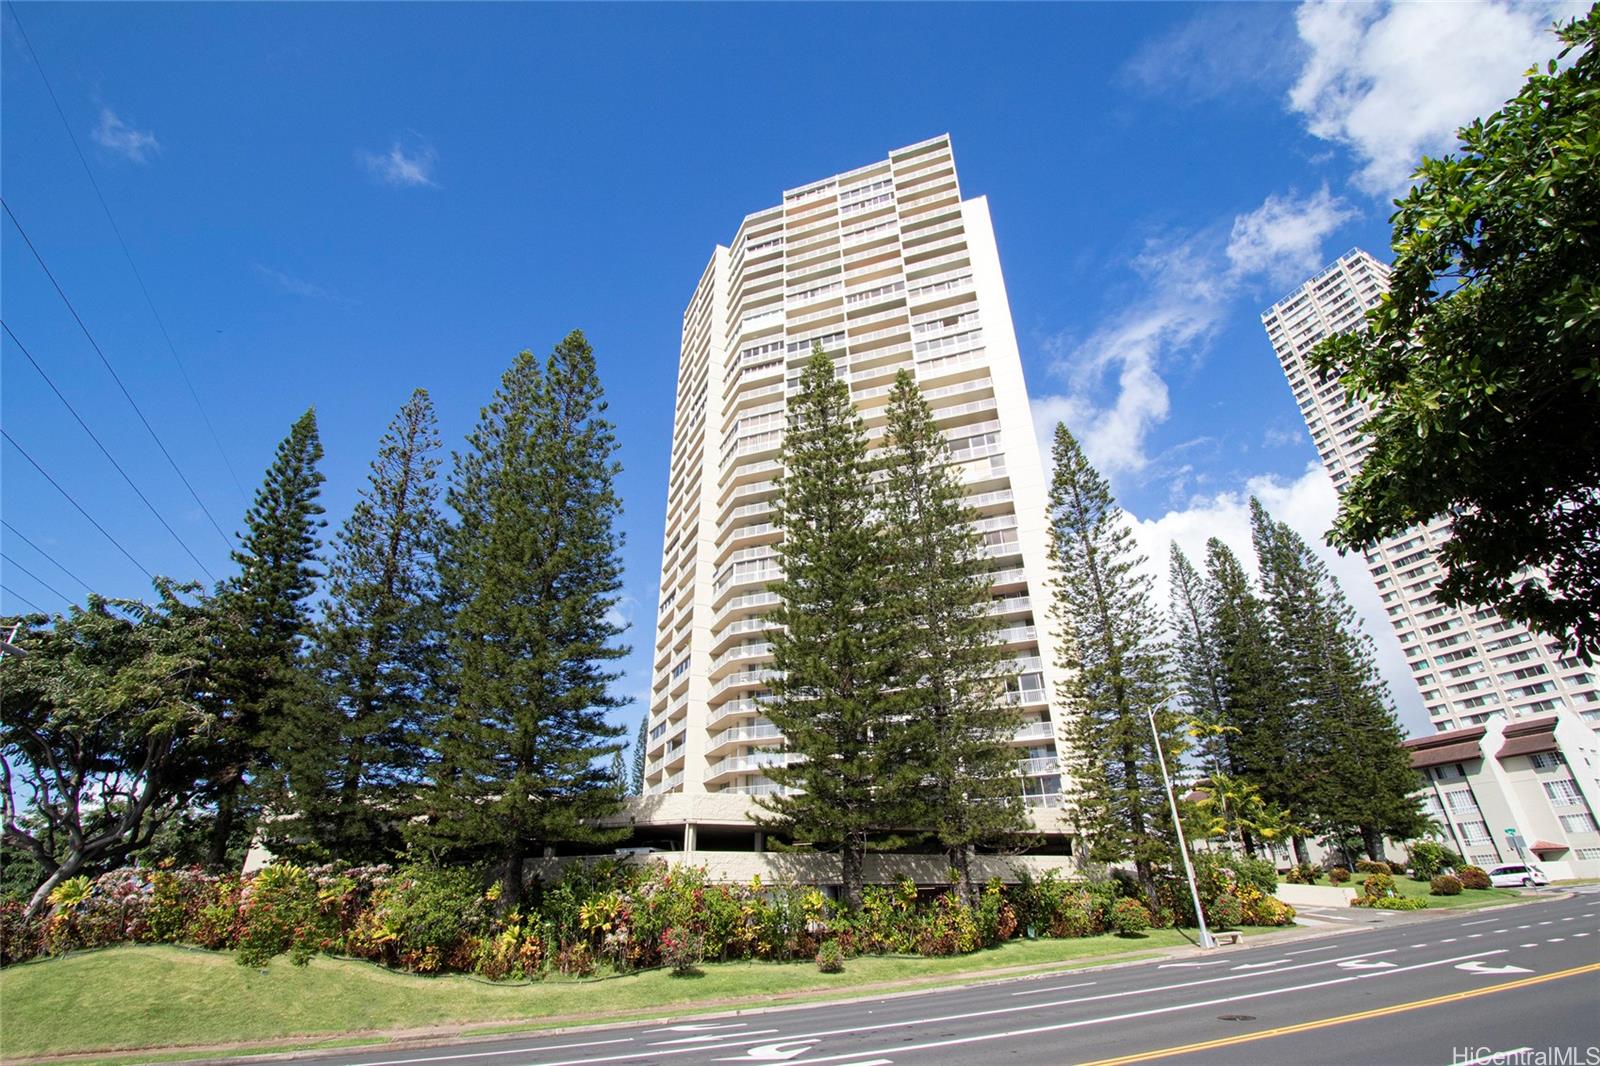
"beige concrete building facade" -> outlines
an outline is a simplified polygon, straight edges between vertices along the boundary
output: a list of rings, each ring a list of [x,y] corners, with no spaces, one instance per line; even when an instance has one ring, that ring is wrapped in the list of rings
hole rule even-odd
[[[1600,729],[1600,689],[1593,668],[1563,654],[1559,646],[1486,608],[1456,608],[1437,601],[1433,593],[1441,571],[1436,552],[1450,537],[1449,521],[1439,520],[1383,540],[1364,556],[1435,730],[1483,725],[1497,717],[1523,717],[1569,710],[1594,729]],[[1345,491],[1370,446],[1360,428],[1371,412],[1364,403],[1348,395],[1337,380],[1318,377],[1305,362],[1312,348],[1325,337],[1363,327],[1363,314],[1378,303],[1388,287],[1388,268],[1368,253],[1353,249],[1264,312],[1261,319],[1318,451],[1337,491]]]
[[[874,446],[883,439],[887,398],[897,370],[911,371],[945,433],[990,563],[992,604],[1008,659],[1008,697],[1026,717],[1015,737],[1019,788],[1042,828],[1060,833],[1061,773],[1052,705],[1057,661],[1049,626],[1046,490],[987,201],[962,196],[949,139],[942,136],[897,150],[866,166],[789,190],[772,206],[745,216],[727,245],[715,247],[684,314],[648,717],[644,795],[635,814],[644,822],[686,824],[685,847],[707,843],[692,827],[735,829],[758,798],[780,788],[763,771],[786,760],[779,731],[762,711],[773,675],[766,617],[777,601],[767,587],[779,575],[773,511],[788,399],[815,344],[820,342],[848,383]]]

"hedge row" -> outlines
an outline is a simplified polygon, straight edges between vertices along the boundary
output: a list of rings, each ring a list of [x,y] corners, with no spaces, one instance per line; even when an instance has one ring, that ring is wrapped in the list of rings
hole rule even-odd
[[[865,889],[861,912],[849,915],[812,887],[711,884],[703,869],[658,865],[634,866],[604,861],[572,865],[558,881],[533,887],[525,907],[497,916],[494,889],[473,869],[418,866],[341,869],[272,865],[249,877],[217,876],[190,869],[126,869],[66,882],[53,893],[50,914],[24,922],[19,903],[0,904],[0,965],[76,950],[126,943],[187,943],[235,951],[241,965],[258,966],[281,954],[300,965],[319,953],[345,955],[419,973],[461,972],[496,979],[535,979],[552,972],[571,975],[667,966],[683,969],[705,959],[811,959],[824,943],[835,943],[843,954],[961,955],[1021,935],[1076,937],[1192,921],[1186,893],[1163,881],[1143,900],[1124,881],[1069,881],[1054,873],[1010,886],[991,881],[974,907],[963,906],[952,891],[928,896],[909,883]],[[1213,860],[1202,864],[1203,901],[1213,925],[1288,924],[1294,913],[1259,884]]]

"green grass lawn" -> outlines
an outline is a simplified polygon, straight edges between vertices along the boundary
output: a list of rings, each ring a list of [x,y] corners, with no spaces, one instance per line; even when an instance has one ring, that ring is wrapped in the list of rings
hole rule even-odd
[[[1402,874],[1393,875],[1394,885],[1403,897],[1420,898],[1428,900],[1428,909],[1468,909],[1510,902],[1525,898],[1517,890],[1493,888],[1480,890],[1464,889],[1458,896],[1432,896],[1430,882],[1416,881]],[[1353,888],[1359,894],[1367,874],[1355,874],[1342,887]],[[1323,885],[1331,884],[1324,875],[1320,875],[1316,884]]]
[[[850,960],[843,975],[823,975],[812,962],[707,964],[699,976],[675,977],[661,970],[590,981],[555,979],[532,985],[492,984],[458,976],[427,978],[389,971],[362,962],[320,957],[300,969],[279,958],[263,971],[237,965],[232,954],[156,945],[120,947],[21,964],[0,972],[0,1057],[9,1060],[46,1054],[231,1043],[482,1022],[525,1028],[607,1018],[647,1017],[689,1010],[822,998],[901,981],[913,986],[956,982],[967,976],[1008,967],[1089,965],[1113,959],[1124,960],[1192,942],[1175,930],[1153,930],[1143,937],[1016,941],[968,956],[937,959],[872,957]]]

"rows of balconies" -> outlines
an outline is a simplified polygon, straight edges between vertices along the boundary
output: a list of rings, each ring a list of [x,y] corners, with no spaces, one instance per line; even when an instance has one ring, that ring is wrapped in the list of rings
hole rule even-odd
[[[765,707],[760,700],[753,698],[742,698],[723,703],[710,711],[707,718],[707,727],[709,728],[726,719],[759,716],[765,713]]]
[[[773,767],[786,767],[802,761],[802,757],[795,753],[779,752],[764,752],[756,754],[729,756],[707,767],[703,778],[708,783],[720,778],[732,775],[758,773]]]
[[[715,677],[723,668],[736,663],[769,658],[774,646],[769,642],[740,645],[729,649],[712,660],[711,675]]]
[[[710,694],[710,699],[714,699],[726,692],[739,689],[764,687],[779,676],[777,671],[767,668],[758,668],[727,675],[713,685]]]
[[[736,726],[708,736],[704,752],[709,756],[732,744],[750,744],[781,740],[784,736],[775,724],[765,720],[759,720],[754,724],[746,726]]]

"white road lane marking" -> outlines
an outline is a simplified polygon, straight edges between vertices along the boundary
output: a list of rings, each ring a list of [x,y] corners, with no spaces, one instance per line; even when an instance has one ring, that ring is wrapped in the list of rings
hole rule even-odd
[[[739,1061],[774,1062],[790,1060],[808,1052],[819,1040],[813,1039],[779,1041],[751,1047],[742,1055],[718,1059],[717,1061]]]
[[[1237,965],[1232,968],[1235,971],[1242,971],[1263,969],[1269,967],[1279,966],[1289,962],[1289,959],[1285,958],[1255,963],[1248,963]]]
[[[1045,988],[1024,990],[1010,993],[1011,996],[1017,996],[1032,995],[1062,991],[1095,985],[1097,982],[1090,981],[1062,986],[1053,986]]]
[[[1396,964],[1385,960],[1376,961],[1362,960],[1352,960],[1339,963],[1340,969],[1360,970],[1383,969],[1394,968]]]
[[[708,1023],[687,1023],[646,1030],[646,1035],[665,1033],[693,1033],[746,1027],[749,1023],[724,1023],[720,1024]]]
[[[1250,992],[1193,1003],[1171,1005],[1114,1015],[1108,1015],[1042,1026],[904,1045],[891,1049],[898,1054],[1065,1031],[1094,1025],[1127,1021],[1185,1010],[1207,1009],[1236,1002],[1307,991],[1313,989],[1451,964],[1477,957],[1500,954],[1503,950],[1495,950],[1368,974],[1353,974],[1301,985]],[[856,1060],[864,1053],[859,1051],[847,1054],[810,1057],[794,1066],[828,1063],[843,1066]],[[584,1060],[568,1062],[548,1063],[542,1066],[579,1066]]]
[[[1332,944],[1295,951],[1285,952],[1286,955],[1293,956],[1329,950],[1335,950],[1345,946],[1342,944]]]
[[[1471,973],[1483,975],[1499,975],[1517,973],[1532,973],[1532,970],[1514,965],[1490,966],[1479,960],[1456,964],[1455,969]]]
[[[1468,927],[1483,924],[1489,924],[1497,919],[1484,919],[1470,922],[1461,923],[1460,927]]]
[[[449,1061],[493,1056],[516,1055],[532,1055],[551,1051],[634,1042],[632,1037],[615,1039],[581,1042],[539,1047],[526,1046],[512,1049],[388,1060],[374,1063],[363,1063],[362,1066],[404,1066],[414,1063]]]
[[[676,1038],[662,1041],[651,1042],[648,1046],[653,1047],[664,1047],[681,1045],[700,1044],[725,1040],[730,1036],[751,1036],[775,1034],[781,1031],[774,1028],[756,1030],[748,1030],[738,1033],[723,1032]]]

